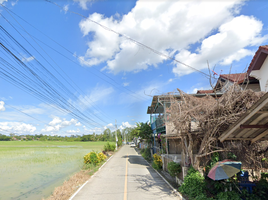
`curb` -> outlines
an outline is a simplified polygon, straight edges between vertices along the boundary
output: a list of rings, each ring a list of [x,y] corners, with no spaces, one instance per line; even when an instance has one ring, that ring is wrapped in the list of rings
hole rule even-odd
[[[90,179],[94,177],[94,175],[98,173],[102,168],[113,156],[113,155],[98,169],[98,171],[93,174],[85,183],[81,186],[80,187],[69,199],[70,200],[72,200],[83,187],[87,184]]]
[[[173,192],[183,200],[187,200],[172,186],[157,170],[156,170],[153,168],[149,162],[142,157],[148,164],[148,165],[152,167],[152,169],[154,169],[154,170],[167,184],[173,191]]]

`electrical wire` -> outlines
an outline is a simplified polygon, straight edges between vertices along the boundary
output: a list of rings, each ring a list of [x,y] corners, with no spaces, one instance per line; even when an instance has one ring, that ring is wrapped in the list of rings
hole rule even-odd
[[[109,28],[108,27],[101,24],[79,13],[72,11],[68,9],[67,12],[81,16],[81,17],[86,19],[95,24],[96,24],[104,29],[104,30],[109,31],[119,36],[120,37],[122,37],[139,46],[143,47],[160,56],[167,58],[168,60],[172,60],[195,71],[200,73],[207,77],[211,78],[211,76],[210,75],[195,68],[180,61],[159,51],[140,42],[114,30]],[[54,2],[53,2],[49,0],[43,0],[45,1],[55,5],[56,6],[62,9],[63,9],[63,7]]]

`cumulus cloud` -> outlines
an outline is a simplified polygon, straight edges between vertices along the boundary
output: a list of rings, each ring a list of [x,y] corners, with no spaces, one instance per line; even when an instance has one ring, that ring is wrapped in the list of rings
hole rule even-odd
[[[54,117],[52,121],[50,122],[49,123],[50,126],[55,126],[55,125],[60,123],[63,121],[58,117]]]
[[[93,32],[93,40],[87,43],[88,49],[84,56],[79,57],[81,64],[89,66],[96,65],[103,63],[108,64],[105,68],[112,72],[117,73],[122,71],[129,72],[138,72],[146,69],[151,66],[156,66],[167,58],[155,54],[149,50],[134,43],[124,37],[118,35],[106,30],[90,21],[93,20],[111,29],[123,34],[170,56],[174,56],[179,60],[199,69],[203,69],[203,63],[201,67],[199,63],[208,60],[214,63],[219,62],[223,65],[227,65],[253,53],[245,47],[258,45],[266,39],[266,37],[261,37],[262,23],[253,17],[245,16],[238,16],[241,7],[244,3],[244,0],[223,1],[219,2],[204,1],[161,1],[153,2],[145,0],[139,0],[131,11],[123,16],[118,20],[112,16],[108,18],[98,13],[91,14],[88,18],[81,21],[79,25],[84,37]],[[192,72],[189,68],[175,64],[173,71],[176,75],[181,75],[188,74]],[[195,52],[191,52],[189,47],[194,44],[201,45]]]
[[[0,101],[0,111],[5,111],[5,107],[3,106],[5,105],[4,101]]]
[[[231,20],[221,25],[217,34],[212,35],[203,40],[200,48],[195,51],[198,53],[192,53],[188,50],[185,49],[180,51],[181,52],[176,55],[176,59],[181,60],[190,65],[199,69],[203,69],[207,68],[207,60],[210,64],[212,66],[218,63],[222,65],[230,65],[234,61],[238,61],[242,58],[246,56],[250,56],[254,55],[254,52],[247,49],[245,47],[258,45],[267,40],[267,36],[262,37],[260,34],[263,24],[252,16],[243,16],[243,15],[234,18]],[[192,72],[192,70],[184,66],[178,64],[173,70],[174,74],[181,75],[188,74]]]
[[[136,127],[136,125],[132,125],[128,123],[130,122],[122,122],[122,125],[120,127],[121,130],[125,128],[132,128]]]
[[[76,129],[78,130],[68,130],[65,132],[70,133],[80,133],[80,129]]]
[[[63,120],[58,117],[54,117],[52,121],[50,123],[49,121],[49,126],[45,126],[45,128],[40,131],[43,132],[56,132],[62,129],[63,128],[73,125],[77,124],[77,120],[76,119],[72,119],[69,121],[65,119],[63,119]]]
[[[79,122],[78,122],[74,125],[77,126],[81,126],[83,125]]]
[[[0,129],[1,129],[8,132],[12,133],[21,134],[27,134],[31,133],[31,134],[35,132],[36,131],[36,127],[30,124],[26,124],[21,122],[0,122]]]

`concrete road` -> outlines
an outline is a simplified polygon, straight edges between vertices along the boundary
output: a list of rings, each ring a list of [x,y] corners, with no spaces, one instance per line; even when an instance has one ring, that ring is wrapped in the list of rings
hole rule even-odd
[[[172,193],[171,189],[164,181],[147,163],[134,149],[127,145],[125,145],[110,159],[104,167],[91,178],[88,182],[75,196],[72,200],[148,200],[177,200],[181,198]]]

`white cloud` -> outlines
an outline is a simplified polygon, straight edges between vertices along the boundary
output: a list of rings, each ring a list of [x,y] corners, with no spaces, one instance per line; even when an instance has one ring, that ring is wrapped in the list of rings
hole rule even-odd
[[[133,128],[137,126],[135,125],[130,125],[129,122],[122,122],[122,126],[125,128]]]
[[[83,125],[79,122],[78,122],[74,125],[77,126],[81,126]]]
[[[89,9],[87,7],[88,3],[92,2],[93,1],[95,0],[74,0],[74,2],[78,2],[80,7],[85,10]]]
[[[209,61],[210,66],[214,66],[216,64],[220,62],[221,65],[230,65],[234,61],[238,61],[242,58],[246,56],[251,56],[255,53],[246,49],[246,47],[258,45],[262,42],[268,39],[267,35],[262,38],[260,34],[262,29],[263,24],[252,16],[250,17],[241,15],[241,16],[236,17],[225,23],[220,26],[218,33],[210,36],[202,41],[200,48],[195,51],[198,53],[192,53],[188,50],[184,49],[180,53],[176,55],[176,59],[181,60],[191,66],[199,69],[199,70],[207,68],[207,61]],[[176,64],[178,65],[172,71],[179,76],[191,73],[192,70],[180,64]]]
[[[132,42],[111,32],[104,29],[89,20],[93,20],[113,30],[117,31],[157,50],[171,56],[176,56],[177,59],[198,69],[203,69],[207,60],[211,63],[219,63],[223,65],[227,65],[235,60],[237,61],[248,55],[252,55],[252,52],[246,47],[258,45],[266,39],[260,35],[262,28],[262,23],[253,17],[245,16],[238,16],[241,8],[244,4],[244,0],[222,1],[213,2],[204,0],[202,1],[155,1],[139,0],[131,11],[120,18],[120,20],[116,19],[112,16],[108,18],[98,13],[94,13],[89,15],[88,19],[82,20],[79,25],[84,37],[93,32],[93,40],[87,43],[88,49],[84,56],[79,56],[81,64],[89,66],[96,65],[103,63],[107,64],[106,69],[114,73],[123,71],[128,72],[138,72],[142,70],[146,70],[149,66],[156,66],[167,58],[159,56],[143,47],[139,46]],[[184,75],[193,72],[192,70],[173,62],[175,66],[173,72],[177,75]],[[201,45],[195,52],[190,52],[189,47],[194,44]]]
[[[35,59],[33,56],[27,58],[23,57],[22,60],[24,62],[29,62]]]
[[[80,129],[76,129],[78,130],[68,130],[65,132],[70,133],[80,133]]]
[[[31,134],[35,132],[36,131],[36,127],[30,124],[27,124],[19,122],[0,122],[0,129],[4,130],[11,133],[24,134]]]
[[[49,123],[50,126],[55,126],[55,125],[60,123],[63,121],[58,117],[54,117],[52,121],[50,122]]]
[[[5,111],[5,107],[3,106],[5,105],[4,101],[0,101],[0,111]]]
[[[77,122],[77,120],[76,119],[72,119],[69,121],[65,120],[61,122],[61,126],[64,127],[76,124]]]
[[[14,6],[17,4],[18,0],[11,2],[11,5]]]
[[[0,0],[0,4],[4,4],[2,3],[9,1],[7,0]]]
[[[65,119],[63,119],[63,120],[58,117],[54,117],[52,121],[50,123],[49,121],[49,126],[45,126],[45,128],[40,131],[43,132],[56,132],[66,127],[77,124],[77,120],[76,119],[72,119],[69,121]]]
[[[65,15],[67,13],[69,9],[69,5],[68,4],[63,6],[63,11],[64,9]]]

